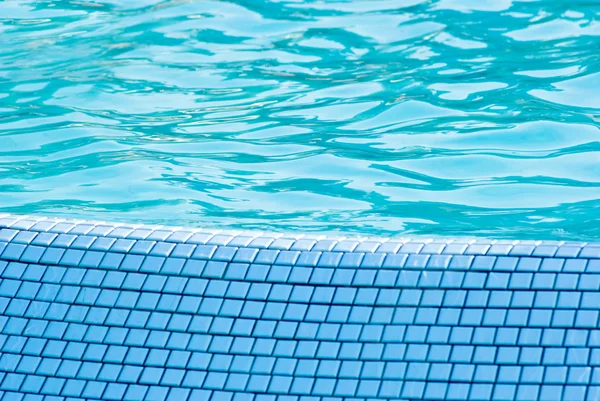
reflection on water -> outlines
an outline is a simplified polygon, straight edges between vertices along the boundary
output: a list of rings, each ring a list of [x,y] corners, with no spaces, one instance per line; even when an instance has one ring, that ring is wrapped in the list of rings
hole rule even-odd
[[[365,234],[476,235],[522,238],[589,240],[600,236],[600,12],[594,2],[441,0],[298,1],[294,0],[213,1],[106,0],[100,1],[13,1],[0,3],[0,209],[10,212],[61,215],[152,223],[285,230],[361,232]]]

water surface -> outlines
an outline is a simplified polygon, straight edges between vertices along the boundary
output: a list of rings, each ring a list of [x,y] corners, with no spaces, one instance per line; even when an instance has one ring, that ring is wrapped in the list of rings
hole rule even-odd
[[[600,238],[600,8],[597,1],[515,0],[376,0],[334,1],[268,0],[208,1],[111,0],[107,1],[7,1],[0,4],[0,211],[162,224],[300,231],[339,231],[378,235],[468,235],[520,238],[587,240]]]

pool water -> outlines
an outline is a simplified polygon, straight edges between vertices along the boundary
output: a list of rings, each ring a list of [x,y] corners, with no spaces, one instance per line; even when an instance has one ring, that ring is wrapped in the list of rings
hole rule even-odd
[[[128,0],[84,1],[9,1],[0,3],[0,211],[147,223],[290,231],[337,231],[375,235],[481,236],[524,239],[592,240],[600,238],[600,9],[597,1],[439,0],[389,0],[321,1],[281,0],[191,1]]]

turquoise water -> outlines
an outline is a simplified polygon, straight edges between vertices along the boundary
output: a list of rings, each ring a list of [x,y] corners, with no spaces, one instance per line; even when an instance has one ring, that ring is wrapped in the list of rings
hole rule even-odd
[[[436,0],[360,0],[352,1],[246,0],[231,1],[86,0],[82,1],[0,1],[0,207],[2,211],[136,222],[277,230],[340,231],[382,235],[470,235],[521,238],[590,240],[600,238],[600,7],[598,1]]]

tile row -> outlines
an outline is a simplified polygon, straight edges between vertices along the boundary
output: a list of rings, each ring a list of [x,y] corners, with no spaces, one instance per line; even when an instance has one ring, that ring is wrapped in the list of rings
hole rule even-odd
[[[283,308],[280,304],[286,305],[291,315],[293,308],[307,313],[310,308],[314,311],[310,321],[327,321],[328,316],[315,311],[341,311],[352,321],[382,323],[386,318],[390,322],[399,306],[409,312],[418,307],[436,314],[447,308],[463,308],[466,315],[496,313],[507,314],[505,310],[534,309],[570,310],[586,314],[598,310],[600,303],[599,292],[581,291],[533,291],[473,290],[406,290],[398,291],[360,288],[296,286],[281,284],[253,284],[215,280],[175,279],[158,281],[158,289],[148,285],[141,291],[114,288],[105,284],[81,283],[77,285],[65,284],[41,283],[29,276],[25,281],[9,279],[0,279],[0,309],[4,310],[10,302],[14,302],[17,311],[28,307],[27,301],[52,302],[90,306],[171,312],[231,316],[256,312],[243,312],[247,309]],[[472,309],[489,309],[489,312],[469,311]],[[496,317],[496,322],[503,317]]]
[[[15,311],[25,312],[30,305],[44,306],[38,302],[51,302],[100,307],[147,310],[188,314],[238,316],[271,319],[275,318],[295,321],[376,323],[393,322],[400,323],[401,316],[429,315],[424,323],[435,323],[440,314],[451,313],[444,321],[466,322],[471,321],[478,326],[486,321],[521,326],[531,324],[537,325],[557,319],[574,324],[579,316],[593,323],[598,307],[598,292],[557,291],[537,292],[439,290],[407,290],[399,291],[363,289],[357,291],[341,288],[325,288],[295,287],[283,285],[252,285],[246,286],[214,281],[179,293],[120,290],[110,288],[43,283],[5,279],[0,279],[0,309],[4,310],[11,302]],[[528,317],[537,310],[540,314],[533,323],[528,323]],[[464,310],[457,312],[456,307]],[[555,320],[554,324],[563,324]],[[391,293],[393,297],[385,296]]]
[[[105,239],[110,243],[85,249],[65,241],[51,246],[43,246],[0,242],[0,260],[69,266],[94,267],[109,269],[123,269],[131,271],[146,270],[153,272],[160,272],[166,260],[177,259],[169,263],[183,264],[189,260],[196,260],[226,263],[249,263],[265,265],[357,269],[368,269],[447,270],[471,270],[489,272],[547,272],[600,273],[600,252],[597,259],[590,255],[579,259],[552,257],[531,257],[455,255],[440,255],[432,254],[343,252],[321,251],[286,251],[218,246],[158,243],[148,247],[140,247],[141,241],[133,245],[133,241],[118,240],[113,243]]]
[[[507,255],[520,256],[563,257],[600,257],[600,244],[588,243],[545,241],[509,241],[445,239],[438,240],[426,239],[400,239],[396,240],[377,238],[330,238],[320,235],[315,236],[271,234],[244,232],[228,232],[175,228],[156,228],[137,225],[130,226],[106,223],[59,221],[55,220],[33,219],[25,217],[7,216],[0,219],[0,240],[11,241],[22,244],[33,243],[38,235],[46,234],[51,236],[88,237],[93,239],[83,241],[83,245],[98,238],[118,240],[195,245],[211,244],[212,245],[247,248],[282,250],[352,252],[412,253],[435,254]],[[37,242],[45,245],[49,240],[47,236]]]
[[[240,373],[252,375],[269,375],[319,378],[375,380],[414,380],[456,382],[497,383],[600,384],[600,364],[596,355],[590,364],[589,350],[548,348],[544,350],[532,347],[522,348],[515,365],[511,357],[520,352],[510,347],[491,348],[487,347],[455,347],[451,354],[448,347],[431,347],[432,351],[440,350],[443,355],[429,358],[436,361],[422,360],[409,349],[404,353],[410,357],[405,359],[370,361],[303,358],[284,356],[262,356],[144,348],[70,342],[66,344],[51,340],[41,345],[39,341],[25,340],[22,353],[3,352],[0,358],[0,372],[34,374],[55,377],[116,381],[125,383],[168,384],[156,379],[149,380],[159,372],[168,376],[184,377],[188,372],[197,371],[208,373]],[[467,355],[459,355],[463,350]],[[506,357],[500,352],[507,352]]]
[[[561,307],[570,309],[553,309],[547,305],[513,304],[513,308],[477,307],[462,308],[451,305],[447,307],[390,307],[350,306],[322,304],[288,303],[277,301],[262,301],[226,299],[212,297],[182,296],[154,293],[121,292],[66,286],[58,286],[44,289],[44,285],[25,282],[12,297],[0,297],[1,320],[5,326],[8,319],[34,318],[54,321],[136,328],[168,329],[174,331],[199,332],[203,330],[213,330],[221,332],[238,328],[269,325],[273,327],[272,335],[300,335],[312,327],[320,328],[344,325],[368,325],[423,326],[419,330],[445,330],[449,330],[448,326],[460,326],[453,330],[464,330],[469,327],[516,329],[521,328],[595,328],[598,324],[598,310],[576,309],[580,302],[570,293],[559,294],[558,299],[564,298]],[[584,294],[581,305],[585,306],[587,302]]]
[[[597,326],[585,327],[543,327],[495,325],[458,325],[461,309],[445,309],[448,316],[454,315],[456,320],[431,323],[425,321],[431,314],[431,308],[407,308],[418,317],[411,323],[394,323],[390,314],[384,319],[385,315],[377,310],[369,322],[357,323],[336,323],[299,321],[238,316],[215,316],[182,314],[96,307],[32,301],[23,315],[10,306],[21,301],[12,298],[0,319],[0,332],[7,335],[17,335],[23,332],[32,333],[42,336],[47,330],[64,334],[74,330],[77,334],[90,331],[91,335],[98,336],[113,333],[123,336],[130,330],[155,330],[176,333],[222,335],[259,338],[396,343],[402,342],[409,343],[499,345],[586,346],[594,347],[598,345],[600,332]]]
[[[302,288],[331,287],[333,291],[345,291],[349,294],[368,293],[388,294],[386,298],[400,297],[401,290],[414,289],[424,290],[428,289],[441,290],[455,289],[468,291],[483,290],[537,291],[541,293],[548,291],[581,291],[596,292],[600,290],[600,274],[580,273],[542,273],[518,272],[510,273],[463,271],[417,271],[413,270],[317,268],[214,262],[202,262],[190,260],[183,264],[182,259],[167,259],[161,272],[152,271],[156,267],[149,264],[137,270],[70,267],[40,264],[29,264],[0,261],[0,277],[10,283],[21,280],[45,283],[78,285],[114,289],[185,294],[196,294],[206,290],[208,286],[236,286],[248,293],[251,288]]]
[[[412,330],[416,326],[402,327],[395,326],[377,327],[369,332],[375,337],[364,337],[365,328],[343,326],[337,334],[333,331],[330,338],[308,339],[271,338],[266,330],[260,337],[203,333],[171,332],[163,330],[133,329],[31,320],[26,324],[9,319],[0,338],[0,344],[5,353],[43,354],[59,351],[44,349],[49,345],[66,347],[68,343],[74,342],[77,349],[89,349],[88,353],[105,350],[111,346],[216,353],[222,354],[285,357],[311,359],[381,361],[417,361],[504,364],[583,365],[596,366],[600,364],[600,349],[598,331],[572,330],[558,330],[502,329],[492,330],[476,329],[439,331],[444,335],[433,339],[425,330]],[[484,338],[484,334],[492,334],[493,338]],[[381,341],[371,341],[379,337]]]
[[[34,216],[12,215],[0,212],[0,228],[8,228],[28,231],[103,236],[118,238],[149,239],[158,239],[176,242],[185,242],[192,234],[204,233],[208,236],[216,236],[233,238],[238,237],[248,237],[255,238],[260,237],[268,239],[290,239],[295,240],[306,239],[317,240],[350,241],[359,242],[370,241],[382,243],[391,241],[408,242],[408,238],[391,239],[387,238],[366,238],[362,237],[350,238],[339,236],[311,235],[292,233],[283,234],[233,230],[210,230],[194,228],[158,226],[150,226],[139,224],[112,223],[71,219],[62,219]],[[478,242],[484,244],[521,245],[536,246],[543,245],[566,246],[577,246],[594,245],[593,243],[556,241],[538,241],[492,240],[469,238],[456,238],[454,239],[438,239],[420,240],[426,243],[463,243],[470,244]],[[227,241],[227,238],[222,238],[221,241]]]
[[[46,292],[39,291],[31,298],[24,290],[25,296],[21,298],[19,290],[11,297],[0,297],[0,320],[5,325],[7,320],[44,319],[55,321],[136,328],[161,328],[172,327],[172,331],[186,331],[195,332],[217,324],[230,328],[242,322],[258,322],[262,325],[290,327],[283,332],[294,334],[301,325],[320,324],[365,325],[404,325],[442,327],[451,326],[468,327],[533,328],[573,328],[592,329],[598,327],[600,311],[573,307],[566,309],[538,308],[447,307],[411,306],[379,306],[314,304],[228,299],[209,297],[180,296],[168,294],[127,292],[123,293],[107,293],[102,290],[67,286],[67,291],[61,291],[66,287],[54,288]]]
[[[3,376],[0,385],[0,391],[4,392],[2,400],[20,399],[12,395],[6,396],[12,392],[59,397],[77,397],[115,401],[139,401],[143,400],[166,401],[198,400],[217,401],[355,401],[404,399],[409,400],[486,400],[503,401],[524,400],[557,401],[561,400],[578,401],[597,399],[600,394],[600,386],[568,385],[504,384],[483,384],[406,381],[388,382],[298,378],[233,375],[226,377],[204,377],[191,380],[209,380],[221,387],[221,381],[228,391],[206,388],[202,389],[191,387],[175,387],[135,384],[111,383],[88,380],[68,379],[9,373]]]
[[[11,264],[0,266],[0,297],[79,303],[87,305],[112,306],[124,307],[125,303],[143,309],[157,308],[167,311],[174,311],[185,304],[188,312],[195,313],[203,297],[222,298],[233,305],[240,305],[239,300],[256,301],[285,302],[292,304],[311,304],[319,307],[323,304],[334,306],[404,306],[482,308],[576,309],[589,310],[599,309],[600,295],[597,291],[577,291],[575,285],[559,286],[563,290],[498,290],[460,289],[465,280],[458,280],[457,289],[397,288],[362,288],[338,286],[317,286],[313,285],[251,282],[242,279],[248,275],[246,267],[242,267],[242,274],[238,275],[234,269],[230,269],[223,279],[196,278],[154,275],[150,274],[38,265]],[[576,276],[568,280],[573,284],[578,281]],[[580,282],[588,280],[583,277]],[[544,275],[539,273],[536,278]]]

